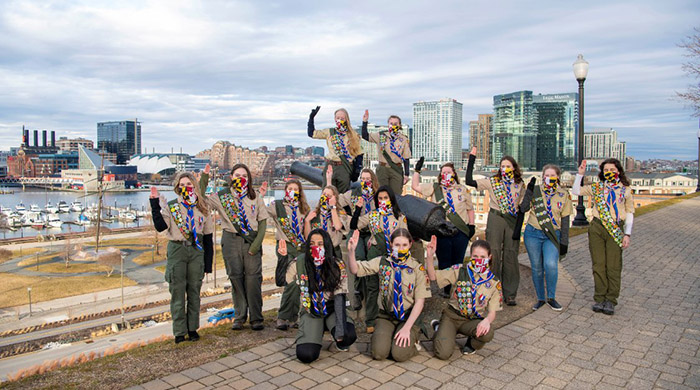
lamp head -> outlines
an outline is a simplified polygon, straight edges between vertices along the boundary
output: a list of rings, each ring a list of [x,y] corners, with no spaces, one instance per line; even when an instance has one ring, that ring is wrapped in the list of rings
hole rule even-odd
[[[576,80],[582,81],[586,79],[589,67],[589,63],[584,59],[582,54],[579,54],[577,60],[573,64],[573,69]]]

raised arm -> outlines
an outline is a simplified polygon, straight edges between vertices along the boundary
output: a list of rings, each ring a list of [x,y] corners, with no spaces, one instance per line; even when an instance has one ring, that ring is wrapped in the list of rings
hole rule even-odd
[[[476,188],[478,183],[473,179],[473,172],[476,156],[476,151],[477,151],[476,147],[472,147],[469,157],[468,162],[465,178],[465,185],[470,186]]]
[[[152,218],[154,226],[157,232],[161,232],[167,230],[168,226],[161,213],[160,198],[157,188],[152,186],[149,201],[150,201]]]
[[[307,133],[309,137],[313,137],[313,134],[315,130],[314,118],[319,111],[320,110],[320,106],[318,106],[314,109],[312,109],[310,114],[307,126]]]
[[[361,130],[361,135],[364,140],[369,141],[369,134],[367,126],[368,124],[368,119],[369,115],[368,110],[365,110],[365,112],[363,116],[363,120]]]
[[[425,264],[426,272],[428,276],[431,281],[436,281],[436,275],[434,263],[434,256],[436,251],[437,241],[436,236],[433,235],[426,249]]]
[[[416,164],[414,169],[415,171],[412,177],[411,187],[413,191],[418,192],[416,193],[421,193],[420,186],[420,172],[424,163],[424,157],[420,157],[419,161]]]
[[[582,182],[585,174],[586,164],[586,160],[582,160],[582,162],[578,169],[578,172],[574,180],[571,191],[573,195],[578,196],[582,195],[581,194]]]
[[[348,241],[348,251],[347,255],[348,259],[348,268],[352,274],[357,274],[358,270],[358,265],[356,260],[355,251],[357,247],[359,238],[359,230],[354,230],[352,237]]]

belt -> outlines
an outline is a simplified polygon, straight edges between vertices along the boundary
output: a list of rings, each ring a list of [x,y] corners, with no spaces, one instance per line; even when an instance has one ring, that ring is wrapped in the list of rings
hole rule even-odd
[[[170,241],[176,244],[181,245],[186,247],[190,247],[193,246],[192,242],[188,241]]]
[[[329,165],[338,166],[342,165],[342,162],[340,161],[327,160],[327,162]]]

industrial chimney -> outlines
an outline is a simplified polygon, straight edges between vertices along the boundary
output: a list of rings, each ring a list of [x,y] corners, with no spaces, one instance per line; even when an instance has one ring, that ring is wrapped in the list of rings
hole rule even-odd
[[[51,131],[51,145],[50,145],[52,148],[55,147],[55,131]]]
[[[38,139],[38,130],[34,130],[33,134],[34,136],[34,146],[37,147],[39,146]]]
[[[43,130],[42,133],[42,145],[43,147],[47,147],[47,130]]]

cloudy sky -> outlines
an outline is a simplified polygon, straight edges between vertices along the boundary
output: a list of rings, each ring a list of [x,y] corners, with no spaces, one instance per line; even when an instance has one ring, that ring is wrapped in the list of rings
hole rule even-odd
[[[641,159],[654,158],[696,159],[698,120],[674,96],[691,82],[681,70],[684,51],[676,46],[700,24],[700,4],[697,0],[564,2],[560,1],[410,1],[392,2],[362,1],[347,2],[285,1],[121,1],[1,1],[0,11],[0,150],[19,145],[21,127],[56,130],[58,136],[81,136],[96,140],[96,122],[137,118],[143,123],[143,146],[163,152],[180,149],[193,154],[220,139],[251,147],[292,144],[296,146],[323,145],[306,137],[306,121],[311,108],[321,104],[316,126],[330,125],[334,109],[346,106],[354,123],[359,124],[363,109],[370,109],[370,122],[384,123],[388,115],[396,113],[412,124],[412,103],[450,97],[464,104],[464,127],[480,113],[491,113],[493,95],[521,90],[543,93],[575,92],[577,87],[571,67],[579,52],[591,63],[586,85],[586,130],[612,126],[628,144],[627,153]]]

